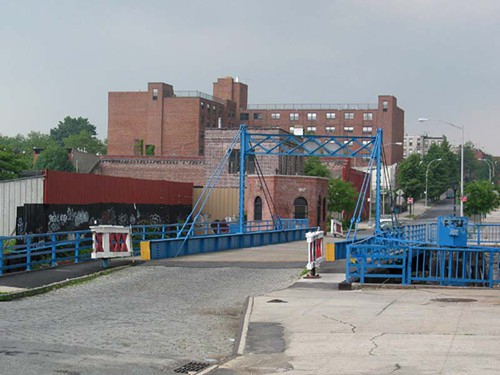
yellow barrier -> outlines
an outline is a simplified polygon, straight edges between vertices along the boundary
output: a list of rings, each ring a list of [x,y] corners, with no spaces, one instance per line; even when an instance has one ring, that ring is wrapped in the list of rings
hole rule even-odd
[[[327,262],[331,262],[335,261],[335,244],[331,243],[327,243],[326,246],[326,260]]]
[[[150,241],[141,241],[140,244],[140,251],[141,259],[144,260],[151,260],[150,243]]]

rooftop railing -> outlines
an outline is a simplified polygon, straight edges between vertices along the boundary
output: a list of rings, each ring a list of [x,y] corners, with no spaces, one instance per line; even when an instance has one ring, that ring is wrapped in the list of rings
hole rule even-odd
[[[189,91],[175,91],[174,95],[176,96],[174,97],[197,97],[212,101],[217,102],[224,105],[226,103],[223,99],[215,97],[211,95],[198,91],[191,91],[187,90]]]
[[[247,106],[247,110],[378,110],[378,104],[364,103],[359,104],[251,104]]]

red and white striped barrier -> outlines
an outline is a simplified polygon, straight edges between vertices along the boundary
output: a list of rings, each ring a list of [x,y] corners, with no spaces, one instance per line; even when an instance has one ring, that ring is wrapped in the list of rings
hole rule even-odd
[[[331,219],[331,232],[333,236],[334,237],[335,237],[339,236],[344,237],[342,226],[342,222],[336,219]]]
[[[133,252],[131,237],[131,228],[129,227],[106,225],[99,226],[94,226],[90,227],[93,237],[93,250],[91,256],[92,259],[105,259],[132,256]]]
[[[325,255],[323,237],[324,239],[324,231],[317,231],[315,232],[310,232],[306,233],[306,236],[308,248],[308,262],[306,266],[310,273],[304,277],[309,278],[316,278],[320,276],[316,272],[316,268],[318,268],[321,262],[325,260],[324,253]]]

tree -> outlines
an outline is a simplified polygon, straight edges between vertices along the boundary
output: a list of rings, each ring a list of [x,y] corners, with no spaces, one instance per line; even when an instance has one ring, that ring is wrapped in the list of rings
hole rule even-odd
[[[52,147],[43,151],[38,158],[35,167],[37,170],[41,170],[45,169],[50,170],[67,171],[74,172],[74,167],[69,159],[67,151],[65,149],[57,147]]]
[[[314,176],[330,178],[331,176],[330,172],[326,166],[322,163],[319,157],[315,156],[311,156],[306,159],[306,161],[304,167],[304,171],[305,175],[310,176]]]
[[[402,161],[399,167],[396,179],[398,187],[403,190],[405,197],[414,197],[415,199],[424,193],[425,187],[425,170],[423,170],[419,154],[413,154]]]
[[[96,131],[96,127],[89,122],[87,118],[77,117],[79,118],[73,118],[67,115],[62,122],[61,120],[57,127],[50,130],[50,135],[60,146],[64,146],[64,139],[65,139],[73,135],[77,135],[84,131],[88,132],[90,135],[95,136],[97,135]]]
[[[499,207],[500,201],[498,193],[493,185],[488,180],[483,180],[479,181],[475,181],[468,183],[465,187],[465,193],[467,197],[467,201],[464,205],[464,211],[466,215],[485,215]]]
[[[95,153],[106,154],[106,147],[104,143],[86,130],[82,130],[79,134],[73,134],[64,139],[63,140],[64,146],[68,148],[77,149],[83,150],[90,153]]]
[[[353,212],[355,208],[358,195],[356,188],[349,182],[344,181],[339,178],[335,179],[329,179],[328,198],[328,210],[331,212],[340,212],[344,211],[349,212]]]
[[[26,164],[23,158],[22,154],[15,153],[8,149],[4,149],[0,150],[0,180],[4,180],[13,179],[19,177],[21,172],[26,169]]]

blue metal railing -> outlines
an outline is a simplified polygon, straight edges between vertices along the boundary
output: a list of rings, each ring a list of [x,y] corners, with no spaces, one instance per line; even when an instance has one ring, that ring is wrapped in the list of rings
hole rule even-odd
[[[362,284],[371,279],[400,279],[402,284],[422,283],[427,284],[466,286],[476,285],[492,287],[496,284],[500,284],[500,249],[496,248],[474,247],[460,248],[420,246],[409,246],[403,242],[396,242],[383,244],[354,244],[347,247],[347,259],[346,276],[347,280],[359,279]]]
[[[358,279],[362,284],[368,279],[400,279],[403,284],[419,283],[462,286],[477,285],[492,287],[496,284],[500,284],[500,248],[484,246],[488,244],[500,244],[500,224],[473,224],[468,227],[469,241],[483,246],[451,247],[440,247],[436,246],[437,232],[437,224],[431,224],[407,226],[384,231],[378,236],[372,237],[365,243],[354,243],[347,246],[347,256],[346,276],[348,280]]]
[[[90,230],[63,232],[0,237],[0,275],[7,271],[33,270],[39,268],[56,266],[69,263],[76,263],[91,260],[92,244],[92,234]],[[140,255],[140,241],[176,238],[181,230],[180,238],[188,235],[188,230],[181,231],[182,223],[175,224],[149,225],[132,226],[132,243],[134,255]],[[302,229],[308,228],[308,219],[281,219],[278,223],[271,220],[246,222],[244,233],[257,232],[267,232],[279,230]],[[238,223],[232,222],[207,222],[205,223],[196,223],[191,236],[215,236],[221,234],[235,234],[238,230]]]
[[[92,236],[90,230],[84,231],[64,232],[40,234],[32,234],[20,236],[0,237],[0,274],[8,270],[17,270],[21,269],[30,270],[50,266],[57,266],[63,264],[90,260],[90,256],[92,249]]]
[[[491,223],[483,224],[475,223],[477,224],[469,224],[467,229],[468,237],[468,242],[474,243],[478,245],[485,244],[500,244],[500,224],[495,224]]]
[[[444,285],[456,285],[460,286],[477,285],[492,287],[496,284],[500,284],[499,259],[500,249],[479,247],[456,248],[422,247],[409,247],[408,258],[408,268],[405,283],[409,284],[417,282]]]

